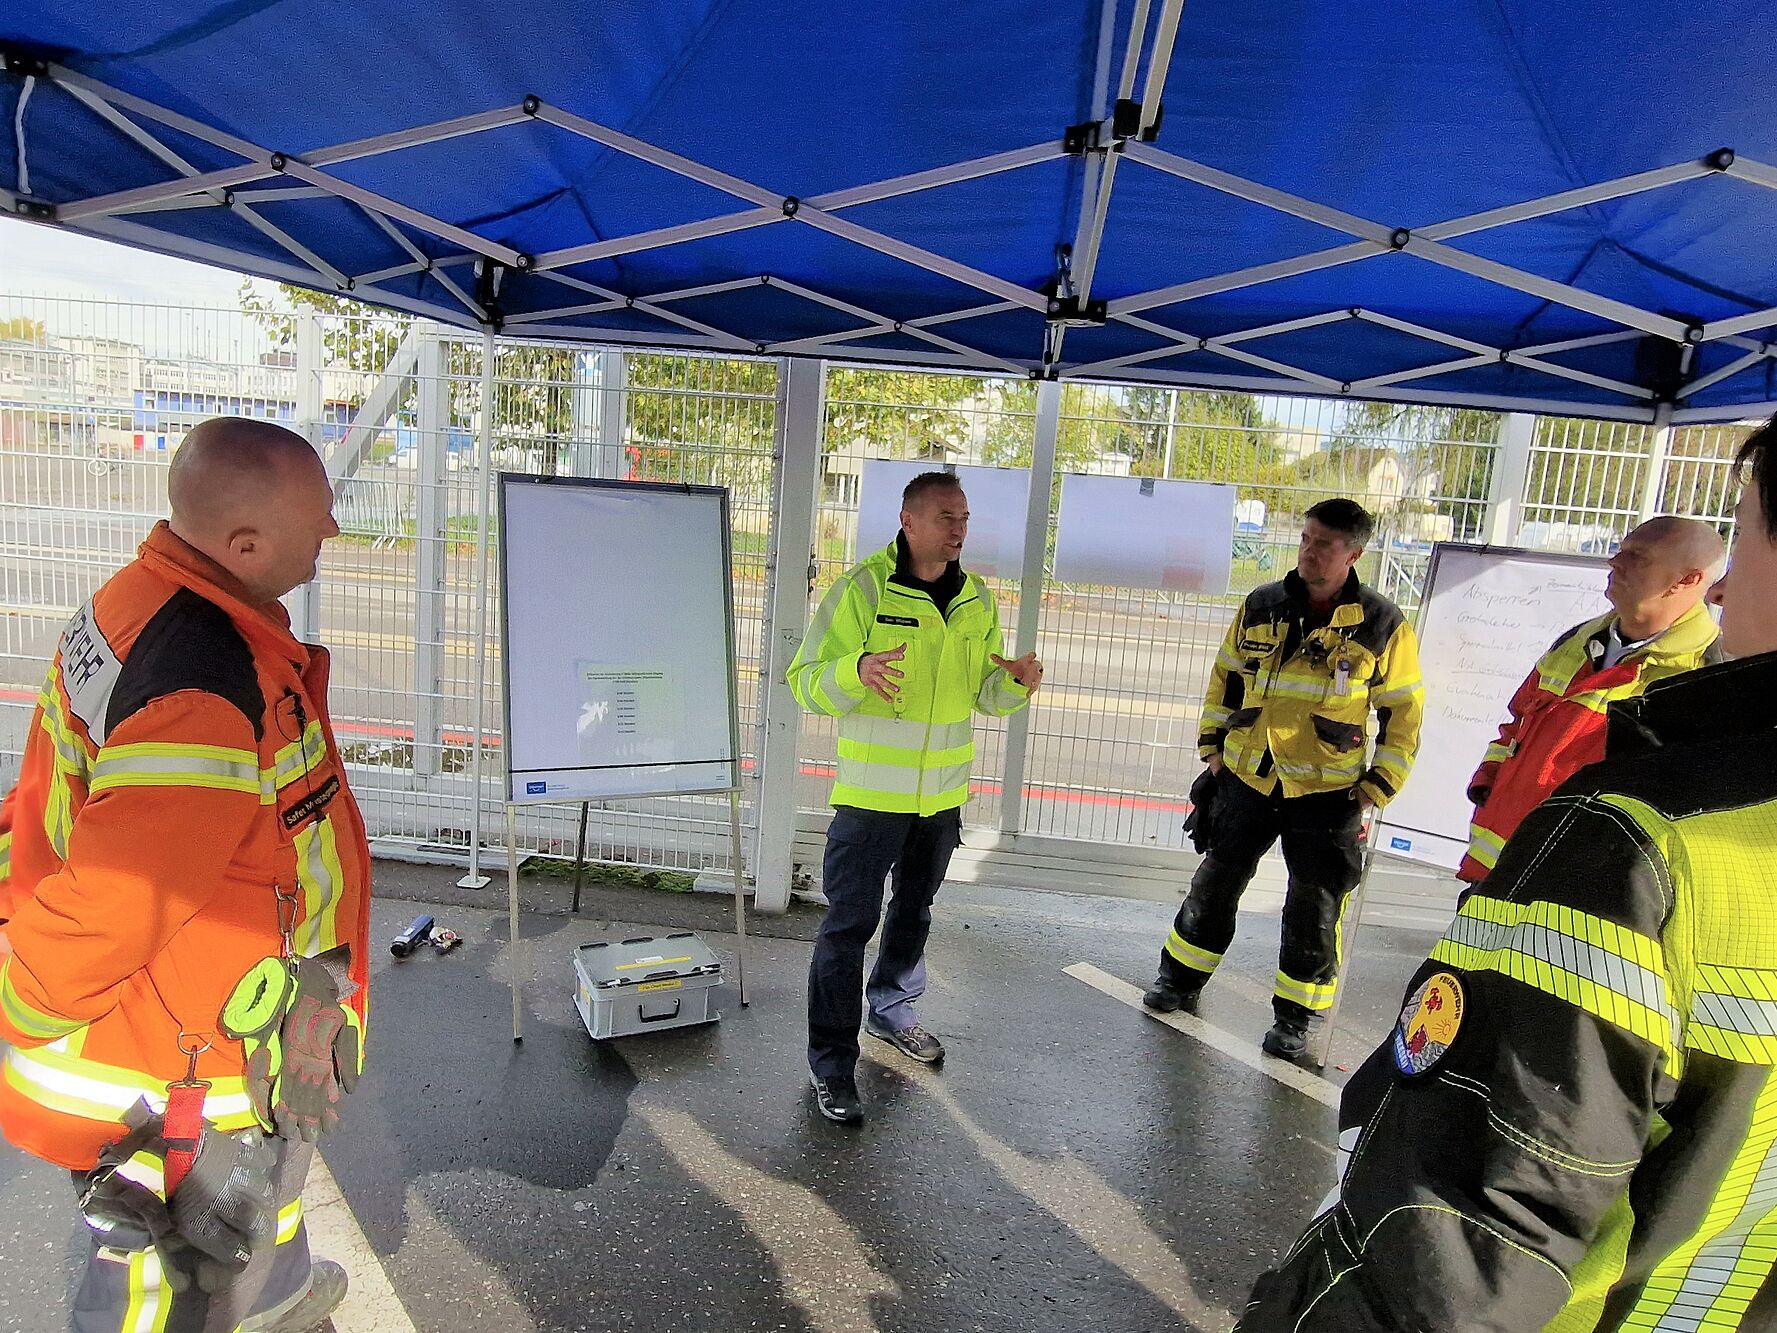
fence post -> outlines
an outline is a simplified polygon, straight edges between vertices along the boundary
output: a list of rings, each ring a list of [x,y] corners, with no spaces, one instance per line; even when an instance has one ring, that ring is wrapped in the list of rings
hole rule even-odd
[[[1530,414],[1512,413],[1503,417],[1484,526],[1484,541],[1490,545],[1511,545],[1516,541],[1522,525],[1536,417]]]
[[[620,479],[625,475],[624,451],[628,386],[627,381],[628,355],[621,351],[606,349],[600,353],[597,442],[590,475],[608,479]]]
[[[415,632],[413,649],[415,710],[412,769],[417,776],[432,777],[441,770],[444,613],[449,499],[445,483],[451,416],[443,344],[436,326],[427,325],[418,330],[416,369],[417,413],[415,527]]]
[[[1045,584],[1044,568],[1059,427],[1061,384],[1056,380],[1038,382],[1034,444],[1030,473],[1016,629],[1004,655],[1014,657],[1035,648]],[[1031,715],[1028,707],[1010,716],[1006,728],[1000,828],[1007,835],[1021,831],[1023,820],[1023,790],[1027,765]]]
[[[799,746],[800,710],[784,676],[805,631],[812,574],[824,420],[825,364],[794,357],[779,362],[774,451],[775,468],[760,657],[760,723],[755,748],[758,770],[753,867],[755,911],[779,914],[787,910],[791,888],[800,757]]]
[[[313,311],[296,314],[296,343],[295,412],[297,432],[306,438],[319,456],[324,457],[322,422],[324,352],[319,317]],[[293,632],[300,641],[314,641],[318,636],[320,627],[319,570],[316,579],[299,587],[289,599]]]

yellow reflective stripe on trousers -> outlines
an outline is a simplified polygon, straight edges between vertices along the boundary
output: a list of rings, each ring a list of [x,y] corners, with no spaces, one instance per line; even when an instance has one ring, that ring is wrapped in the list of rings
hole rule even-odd
[[[1275,974],[1274,993],[1277,997],[1291,1001],[1313,1011],[1320,1011],[1331,1007],[1337,990],[1337,980],[1320,983],[1295,979],[1280,970]]]
[[[1472,894],[1432,954],[1432,958],[1469,971],[1493,970],[1579,1008],[1659,1047],[1667,1055],[1671,1073],[1677,1077],[1682,1064],[1680,1020],[1669,994],[1662,943],[1613,922],[1549,902],[1511,903],[1483,894]]]
[[[1684,1038],[1685,1046],[1720,1058],[1747,1064],[1777,1065],[1777,971],[1701,963],[1697,966]]]
[[[293,934],[296,953],[312,957],[336,946],[339,942],[336,904],[343,877],[332,820],[324,817],[312,822],[294,836],[298,880],[303,902],[303,912]]]
[[[11,857],[13,838],[13,833],[9,830],[0,836],[0,882],[9,879],[11,875]]]
[[[167,1083],[133,1072],[58,1051],[54,1046],[29,1050],[11,1049],[6,1056],[3,1077],[20,1095],[54,1112],[102,1122],[122,1121],[125,1113],[137,1100],[145,1097],[154,1110],[165,1106]],[[205,1117],[225,1130],[233,1131],[257,1124],[242,1078],[213,1078],[205,1100]]]
[[[17,1031],[37,1040],[51,1041],[64,1037],[86,1025],[83,1021],[41,1011],[26,1002],[18,995],[12,976],[14,957],[9,954],[0,964],[0,1012],[4,1013],[7,1022]]]
[[[1666,1331],[1740,1328],[1742,1317],[1770,1274],[1777,1255],[1777,1075],[1768,1075],[1754,1107],[1748,1132],[1696,1234],[1665,1258],[1646,1281],[1635,1306],[1618,1326],[1621,1330]]]
[[[1169,933],[1164,947],[1168,955],[1183,966],[1208,974],[1213,973],[1225,956],[1199,948],[1183,938],[1175,929]]]
[[[91,794],[126,787],[188,787],[234,791],[261,796],[261,782],[257,756],[253,751],[217,746],[147,742],[102,748],[93,766],[90,787]]]
[[[274,1245],[283,1245],[295,1238],[302,1221],[303,1215],[302,1202],[299,1198],[278,1211],[277,1228]]]
[[[101,1255],[114,1254],[127,1268],[128,1300],[119,1333],[164,1333],[172,1308],[174,1294],[166,1282],[158,1251],[152,1248],[141,1252],[101,1251]]]

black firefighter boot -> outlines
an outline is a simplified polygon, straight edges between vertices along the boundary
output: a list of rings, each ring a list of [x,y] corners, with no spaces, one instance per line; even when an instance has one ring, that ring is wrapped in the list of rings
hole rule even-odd
[[[1162,970],[1152,985],[1142,996],[1142,1004],[1147,1008],[1156,1012],[1165,1013],[1180,1010],[1193,1014],[1197,1012],[1199,999],[1204,983],[1200,981],[1192,982],[1178,982]]]
[[[1296,1061],[1306,1055],[1308,1047],[1309,1019],[1278,1015],[1273,1024],[1262,1040],[1262,1050],[1281,1059]]]

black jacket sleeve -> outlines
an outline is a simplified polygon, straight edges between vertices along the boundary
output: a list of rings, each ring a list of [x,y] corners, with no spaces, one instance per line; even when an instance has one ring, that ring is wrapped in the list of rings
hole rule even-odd
[[[1258,1279],[1240,1333],[1314,1333],[1415,1330],[1515,1333],[1541,1329],[1569,1300],[1572,1276],[1645,1151],[1655,1110],[1673,1094],[1678,1024],[1666,980],[1661,935],[1672,908],[1670,878],[1653,840],[1620,801],[1575,794],[1549,800],[1523,823],[1488,881],[1469,900],[1409,987],[1400,1024],[1353,1078],[1341,1103],[1342,1144],[1352,1151],[1338,1192],[1278,1267]],[[1442,975],[1455,979],[1462,1020],[1447,1046],[1424,1044],[1423,991]]]

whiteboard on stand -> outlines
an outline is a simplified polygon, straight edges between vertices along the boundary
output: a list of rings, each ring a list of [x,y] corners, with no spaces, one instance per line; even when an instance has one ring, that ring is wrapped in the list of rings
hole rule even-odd
[[[1064,475],[1056,541],[1054,577],[1057,582],[1152,589],[1192,594],[1225,594],[1229,589],[1235,522],[1236,489],[1233,485],[1069,473]]]
[[[1379,853],[1454,870],[1466,852],[1472,810],[1466,795],[1469,780],[1509,714],[1509,702],[1536,662],[1563,633],[1610,610],[1604,591],[1608,565],[1601,559],[1507,548],[1441,543],[1433,548],[1417,627],[1426,707],[1416,762],[1403,790],[1376,818],[1370,845]]]
[[[729,792],[740,784],[727,490],[723,488],[509,474],[500,474],[499,535],[507,800],[512,803],[574,803],[632,796]]]
[[[901,528],[902,495],[906,485],[921,473],[942,470],[953,474],[969,500],[969,528],[961,563],[967,571],[984,577],[1015,579],[1021,576],[1029,478],[1028,469],[966,465],[948,468],[928,462],[870,459],[863,464],[854,559],[861,560],[889,545]]]

